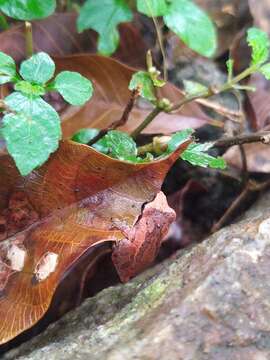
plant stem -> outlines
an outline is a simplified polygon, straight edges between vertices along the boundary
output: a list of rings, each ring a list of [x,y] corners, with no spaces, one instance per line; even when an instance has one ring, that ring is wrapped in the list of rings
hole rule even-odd
[[[92,139],[88,144],[90,146],[97,142],[99,140],[104,136],[111,130],[114,130],[121,126],[125,125],[125,124],[128,120],[130,114],[134,106],[135,102],[139,95],[139,91],[137,90],[133,90],[131,94],[130,98],[124,110],[120,119],[111,123],[107,128],[100,130],[99,134]]]
[[[269,187],[270,185],[270,181],[268,180],[262,183],[258,183],[251,180],[249,180],[240,194],[232,203],[217,223],[212,227],[211,232],[212,233],[213,233],[217,231],[227,224],[229,220],[236,211],[245,201],[251,193],[263,191]]]
[[[222,138],[213,143],[213,147],[222,147],[226,148],[237,145],[241,145],[249,143],[253,143],[260,142],[266,145],[270,144],[270,131],[263,131],[265,132],[260,132],[249,134],[245,134],[232,137]],[[140,147],[138,147],[138,152],[141,156],[147,152],[153,152],[155,148],[153,142],[147,144]],[[171,137],[167,136],[167,142],[169,142]]]
[[[25,24],[25,32],[26,50],[26,57],[28,58],[32,56],[33,54],[33,41],[32,24],[30,22],[26,21]]]
[[[215,223],[211,230],[211,233],[213,233],[217,231],[223,227],[228,221],[232,215],[240,206],[244,201],[250,193],[249,183],[242,191],[238,197],[234,200],[230,206],[216,224]]]
[[[157,37],[160,49],[162,55],[163,63],[163,74],[164,80],[166,83],[168,79],[167,66],[167,62],[166,53],[164,47],[163,39],[163,35],[159,25],[158,20],[154,17],[152,17],[155,28],[157,33]]]
[[[5,16],[3,13],[0,13],[0,27],[4,30],[5,30],[9,29],[9,25]]]
[[[158,107],[155,107],[152,111],[145,119],[130,135],[131,137],[135,139],[141,132],[144,128],[148,126],[157,115],[163,111],[163,109]]]
[[[230,90],[234,88],[234,86],[257,70],[257,67],[251,66],[238,75],[227,82],[221,86],[216,88],[210,87],[204,91],[200,93],[185,96],[181,101],[172,106],[169,110],[165,110],[157,105],[141,124],[131,133],[132,138],[136,138],[146,126],[148,126],[160,112],[165,111],[169,113],[180,109],[186,104],[191,102],[202,98],[205,99],[210,97],[214,95],[217,95]]]

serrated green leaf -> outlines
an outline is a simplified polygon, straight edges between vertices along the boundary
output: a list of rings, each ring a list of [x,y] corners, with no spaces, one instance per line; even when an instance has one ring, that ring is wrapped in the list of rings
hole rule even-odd
[[[185,92],[189,95],[193,95],[200,94],[208,91],[207,87],[202,84],[201,84],[197,82],[186,80],[183,81],[184,85]]]
[[[28,59],[22,62],[20,68],[20,74],[26,81],[41,85],[44,84],[53,77],[55,70],[55,65],[53,61],[49,55],[43,52],[39,52]]]
[[[189,0],[172,0],[168,14],[164,16],[164,21],[168,28],[170,28],[188,47],[202,55],[210,57],[215,53],[217,45],[217,39],[215,26],[207,14],[191,1]]]
[[[2,52],[0,52],[0,85],[12,81],[12,80],[16,75],[16,66],[15,62],[11,57],[6,54]]]
[[[42,164],[48,159],[49,155],[57,149],[59,141],[61,137],[61,129],[59,117],[57,113],[52,107],[39,97],[26,96],[18,92],[15,92],[5,98],[5,102],[15,113],[6,114],[3,119],[3,123],[2,134],[6,141],[8,151],[15,161],[18,168],[22,175],[27,175],[34,169]]]
[[[133,75],[129,85],[129,89],[132,90],[138,89],[139,91],[140,96],[150,101],[155,101],[156,99],[154,85],[151,77],[148,72],[140,71],[133,74]]]
[[[216,158],[204,152],[207,151],[211,146],[212,148],[213,143],[209,143],[201,144],[193,143],[188,146],[188,147],[180,156],[183,160],[187,161],[193,165],[196,166],[207,167],[219,169],[224,169],[226,168],[226,164],[225,160],[221,157]]]
[[[194,130],[190,128],[183,130],[174,134],[171,139],[168,143],[168,145],[166,153],[170,153],[174,151],[183,143],[189,139],[194,132]]]
[[[266,61],[267,61],[269,53],[270,43],[268,36],[265,32],[257,28],[253,27],[248,30],[247,35],[247,41],[252,50],[252,59],[251,64],[254,65],[258,65],[262,64]]]
[[[0,10],[6,15],[15,19],[24,20],[28,20],[41,19],[47,17],[52,14],[55,10],[56,6],[56,0],[0,0]]]
[[[111,156],[113,157],[121,160],[132,161],[131,158],[132,159],[136,158],[137,154],[137,148],[136,144],[132,138],[127,134],[123,132],[115,130],[112,130],[107,133],[97,144],[101,145],[107,148],[107,153]]]
[[[98,52],[104,55],[110,55],[117,49],[119,42],[119,33],[117,29],[118,25],[123,22],[128,22],[132,20],[132,13],[125,0],[87,0],[81,9],[77,22],[77,27],[79,32],[90,28],[99,33],[98,46]]]
[[[265,77],[268,80],[270,80],[270,63],[266,63],[268,64],[263,65],[259,70]]]
[[[84,128],[86,129],[81,129],[72,136],[72,140],[79,143],[86,144],[87,144],[99,134],[100,130],[92,128]]]
[[[92,97],[93,91],[93,87],[91,81],[81,75],[77,72],[63,71],[56,76],[53,86],[53,88],[59,92],[67,102],[73,105],[78,106],[82,105]]]
[[[17,82],[14,87],[16,91],[19,91],[27,95],[40,96],[44,95],[46,92],[43,86],[39,85],[31,84],[30,82],[22,80],[22,81]]]
[[[169,8],[167,0],[137,0],[137,10],[142,13],[148,16],[149,17],[155,17],[162,16],[167,14],[169,10]]]

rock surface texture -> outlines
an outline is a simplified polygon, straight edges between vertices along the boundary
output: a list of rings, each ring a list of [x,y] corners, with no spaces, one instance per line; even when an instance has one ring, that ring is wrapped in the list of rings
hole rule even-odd
[[[126,284],[105,289],[96,296],[85,301],[82,306],[67,315],[31,341],[4,355],[2,359],[56,360],[60,359],[123,360],[230,360],[266,360],[270,358],[270,192],[262,198],[239,222],[220,231],[199,245],[187,250],[178,252],[175,256],[147,271]]]

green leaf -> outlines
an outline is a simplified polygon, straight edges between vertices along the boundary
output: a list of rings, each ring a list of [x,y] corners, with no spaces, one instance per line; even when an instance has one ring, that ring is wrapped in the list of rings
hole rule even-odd
[[[86,144],[87,144],[99,134],[100,130],[92,128],[84,128],[86,129],[81,129],[73,135],[72,140],[79,143]]]
[[[215,26],[206,13],[190,0],[173,0],[169,8],[169,13],[164,16],[164,22],[172,31],[178,35],[183,42],[193,50],[204,56],[211,57],[215,52],[217,43]]]
[[[45,83],[53,77],[55,70],[55,65],[53,61],[49,55],[43,52],[39,52],[28,59],[22,62],[20,68],[20,74],[24,80],[37,84],[41,84],[41,85]]]
[[[142,13],[148,16],[149,17],[155,17],[162,16],[167,14],[169,10],[169,8],[167,0],[137,0],[137,10]]]
[[[195,95],[203,93],[208,91],[207,87],[197,82],[186,80],[183,81],[184,85],[185,92],[189,95]]]
[[[28,20],[41,19],[47,17],[52,14],[55,10],[56,6],[56,0],[0,0],[0,10],[6,15],[15,19],[22,20]]]
[[[120,160],[133,161],[136,159],[137,153],[137,148],[136,144],[132,138],[127,134],[123,132],[115,130],[112,130],[107,133],[97,144],[101,145],[107,148],[107,153],[111,156]]]
[[[212,147],[213,143],[207,143],[201,144],[193,143],[188,146],[188,147],[180,156],[183,160],[187,161],[193,165],[195,166],[208,167],[221,169],[225,169],[226,168],[226,164],[225,160],[221,157],[216,158],[204,152],[208,150],[208,149]]]
[[[63,71],[56,76],[53,86],[53,88],[59,92],[68,103],[79,106],[83,104],[90,99],[93,93],[93,87],[91,81],[81,75],[77,72]]]
[[[39,85],[31,84],[30,82],[26,81],[22,80],[24,81],[20,81],[15,84],[15,90],[18,91],[19,91],[27,95],[40,96],[45,94],[46,92],[43,86]]]
[[[268,59],[270,43],[269,40],[267,33],[257,28],[253,27],[248,30],[247,35],[247,40],[248,44],[252,49],[252,59],[251,64],[254,65],[259,65],[264,63]]]
[[[22,175],[27,175],[34,169],[42,164],[48,159],[49,155],[57,149],[59,141],[61,137],[61,129],[59,116],[55,110],[40,97],[33,97],[24,95],[18,92],[15,92],[5,98],[5,102],[15,113],[6,114],[3,119],[3,123],[2,134],[6,141],[8,151],[14,159],[17,166]]]
[[[233,76],[233,72],[234,60],[232,59],[228,59],[226,62],[227,69],[228,75],[228,79],[231,80]]]
[[[268,80],[270,80],[270,63],[266,63],[268,64],[263,65],[259,70],[265,77]]]
[[[138,89],[139,91],[140,96],[150,101],[155,101],[156,99],[153,81],[149,73],[143,71],[139,71],[134,74],[133,75],[129,85],[129,89],[132,90]]]
[[[164,80],[159,78],[161,72],[154,67],[150,67],[152,68],[148,69],[148,73],[153,83],[154,87],[162,87],[167,83]]]
[[[191,138],[191,136],[194,132],[194,130],[190,128],[189,128],[182,131],[178,132],[173,135],[171,139],[168,143],[168,145],[166,153],[170,153],[174,151],[182,144],[186,141]]]
[[[16,75],[16,66],[15,62],[11,57],[6,54],[2,52],[0,52],[0,85],[12,81],[12,80]]]
[[[77,23],[77,27],[79,32],[90,28],[99,33],[98,48],[99,53],[106,55],[110,55],[117,49],[119,42],[119,33],[116,26],[123,22],[127,22],[132,20],[132,13],[125,0],[87,0],[81,9],[80,12]]]

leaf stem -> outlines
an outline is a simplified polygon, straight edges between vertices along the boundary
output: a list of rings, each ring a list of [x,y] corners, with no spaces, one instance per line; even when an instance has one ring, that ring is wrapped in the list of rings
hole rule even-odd
[[[155,117],[163,111],[163,109],[159,107],[155,107],[152,111],[145,119],[130,135],[134,140],[141,132],[141,131],[149,125]]]
[[[130,98],[124,110],[120,119],[111,123],[107,128],[100,130],[99,134],[92,139],[88,144],[90,146],[94,144],[104,136],[111,130],[114,130],[121,126],[125,125],[125,124],[128,120],[130,114],[134,106],[135,102],[139,95],[139,91],[137,90],[133,90],[131,94]]]
[[[28,58],[32,56],[33,54],[33,41],[32,24],[30,22],[26,21],[25,24],[25,32],[26,50],[26,57]]]

